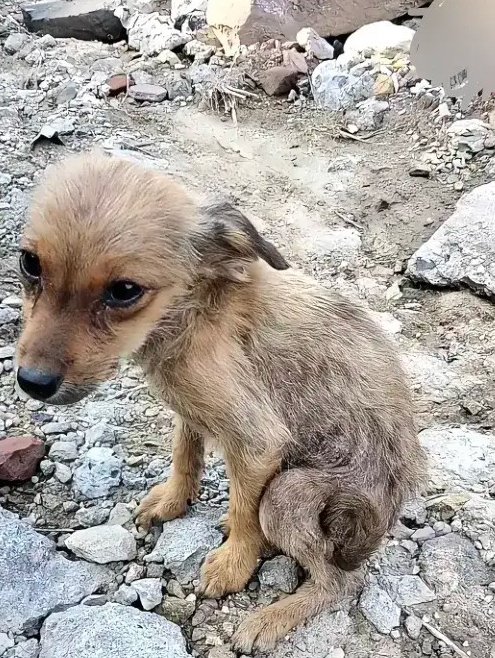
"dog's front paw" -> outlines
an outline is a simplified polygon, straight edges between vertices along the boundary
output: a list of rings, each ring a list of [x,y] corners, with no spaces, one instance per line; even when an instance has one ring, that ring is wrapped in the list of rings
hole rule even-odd
[[[201,573],[201,593],[208,598],[221,598],[227,594],[241,591],[247,584],[257,564],[258,555],[255,548],[228,539],[221,547],[211,552],[207,557]]]
[[[275,605],[250,615],[244,622],[242,622],[232,638],[232,645],[235,650],[243,654],[250,654],[255,650],[263,652],[268,652],[274,649],[276,645],[293,627],[293,623],[290,616],[278,609]]]
[[[146,529],[155,523],[168,521],[184,515],[187,510],[188,501],[178,489],[175,484],[173,478],[166,483],[155,486],[150,492],[142,501],[137,511],[136,516],[137,522]]]

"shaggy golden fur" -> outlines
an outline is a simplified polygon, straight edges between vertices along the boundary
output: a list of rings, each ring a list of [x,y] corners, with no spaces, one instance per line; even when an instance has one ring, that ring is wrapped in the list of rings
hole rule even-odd
[[[231,486],[227,541],[208,556],[202,571],[202,589],[207,597],[218,597],[243,589],[253,574],[265,543],[298,560],[309,578],[295,593],[248,618],[237,631],[233,645],[243,652],[271,647],[293,627],[352,590],[358,581],[359,567],[375,550],[397,517],[401,504],[414,490],[426,466],[414,426],[410,394],[393,348],[364,310],[290,267],[274,246],[262,238],[248,219],[228,204],[197,209],[182,188],[162,174],[118,158],[94,152],[67,160],[50,171],[36,193],[22,243],[32,275],[34,257],[41,275],[25,279],[25,325],[18,347],[18,366],[29,372],[58,374],[61,385],[48,399],[49,404],[74,403],[116,374],[120,358],[135,355],[160,398],[176,412],[172,477],[145,496],[138,514],[143,526],[182,516],[197,494],[203,465],[204,439],[212,440],[225,456]],[[116,308],[105,302],[116,281],[137,283],[142,293],[129,307]]]

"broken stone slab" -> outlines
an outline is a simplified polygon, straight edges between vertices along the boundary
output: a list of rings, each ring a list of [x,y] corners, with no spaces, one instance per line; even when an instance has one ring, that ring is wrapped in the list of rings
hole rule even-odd
[[[79,562],[70,561],[57,551],[55,543],[35,532],[30,526],[19,520],[12,514],[0,508],[0,633],[5,632],[23,633],[29,635],[36,633],[44,618],[55,610],[78,604],[82,599],[110,583],[112,575],[105,567]]]
[[[333,60],[327,60],[317,66],[312,75],[312,89],[315,102],[321,108],[333,111],[341,111],[353,108],[360,102],[373,95],[374,80],[366,71],[360,77],[340,71]]]
[[[0,439],[0,481],[15,482],[22,482],[27,480],[35,474],[38,466],[44,456],[45,448],[44,442],[35,437],[24,436],[22,437],[9,437],[4,439]]]
[[[429,457],[430,463],[429,467],[435,474],[438,481],[442,481],[450,487],[454,484],[471,491],[479,485],[492,479],[495,472],[495,436],[489,433],[485,434],[464,427],[458,428],[433,427],[422,431],[419,436],[421,442]]]
[[[135,608],[123,606],[115,603],[107,603],[102,606],[91,606],[79,605],[63,612],[52,614],[45,622],[41,631],[41,650],[39,658],[112,658],[123,656],[146,658],[186,658],[190,655],[186,649],[185,641],[179,627],[159,615],[140,611]]]
[[[297,71],[294,68],[286,66],[275,66],[260,73],[260,84],[267,95],[272,96],[276,96],[285,95],[289,93],[291,89],[295,88],[299,76]]]
[[[68,2],[64,0],[48,0],[25,5],[21,7],[25,25],[29,31],[44,34],[48,34],[58,38],[74,38],[89,41],[115,42],[124,39],[125,31],[121,22],[114,14],[112,3],[107,0],[72,0]]]
[[[459,200],[455,211],[433,235],[430,239],[417,250],[408,263],[407,273],[412,279],[441,287],[455,287],[468,286],[476,292],[488,296],[495,296],[495,181],[478,187],[466,194]]]
[[[324,37],[352,33],[364,24],[384,20],[391,20],[405,14],[409,9],[423,4],[423,0],[340,0],[329,3],[322,0],[300,0],[296,3],[291,0],[237,0],[236,2],[223,0],[208,0],[206,16],[209,25],[223,34],[226,42],[234,43],[250,44],[274,38],[284,41],[294,41],[299,31],[304,28],[311,27]]]
[[[419,576],[406,574],[401,576],[385,576],[380,578],[380,582],[386,590],[394,602],[401,607],[407,607],[434,601],[437,598],[435,592],[423,582]]]
[[[344,53],[360,55],[362,57],[368,57],[374,54],[380,54],[386,57],[393,57],[399,53],[408,53],[410,49],[412,40],[415,34],[414,30],[402,25],[396,25],[388,21],[380,21],[373,23],[364,25],[349,36],[344,45]]]
[[[191,582],[198,577],[201,564],[208,553],[222,543],[223,535],[216,527],[221,512],[215,513],[209,510],[193,510],[186,517],[177,519],[164,523],[162,532],[153,551],[143,559],[147,562],[163,563],[166,569],[170,570],[174,577],[183,585]]]
[[[168,94],[167,89],[159,85],[142,83],[140,84],[136,84],[129,88],[128,95],[135,100],[141,102],[161,102],[166,99]]]
[[[313,56],[320,60],[334,59],[334,48],[312,28],[304,28],[297,33],[296,38],[299,45],[307,52],[309,56]]]

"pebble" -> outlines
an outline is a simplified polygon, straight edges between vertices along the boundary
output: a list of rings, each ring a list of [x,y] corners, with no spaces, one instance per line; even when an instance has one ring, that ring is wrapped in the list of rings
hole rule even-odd
[[[179,625],[185,624],[194,614],[195,610],[195,602],[169,596],[165,596],[160,606],[160,614],[161,614],[170,621]]]
[[[131,587],[136,591],[138,595],[144,610],[151,610],[160,604],[162,600],[162,586],[160,578],[145,578],[143,579],[132,581]]]
[[[399,627],[401,609],[392,599],[386,591],[379,586],[376,582],[372,580],[364,588],[359,600],[359,606],[362,612],[371,624],[372,623],[379,632],[385,634],[390,634],[393,628]]]
[[[108,496],[120,483],[122,475],[122,459],[115,456],[113,449],[106,447],[94,447],[89,450],[81,459],[80,463],[74,471],[74,479],[73,486],[76,492],[89,499]]]
[[[138,598],[138,594],[136,590],[131,587],[127,585],[121,585],[117,591],[113,596],[113,601],[122,605],[126,606],[131,605],[136,602]]]
[[[137,553],[136,542],[132,534],[120,526],[114,526],[103,525],[76,531],[65,540],[65,546],[76,555],[86,560],[100,564],[105,564],[118,561],[129,561],[134,559]]]
[[[57,480],[62,483],[65,484],[69,483],[72,478],[72,474],[71,470],[67,465],[59,463],[55,463],[55,471],[54,475]]]
[[[431,526],[426,526],[423,528],[421,528],[415,531],[411,537],[411,539],[421,545],[425,542],[435,537],[435,531]]]
[[[73,461],[78,458],[78,454],[77,443],[70,441],[57,441],[52,444],[49,453],[49,457],[54,461]]]
[[[132,583],[132,582],[143,578],[145,574],[145,566],[135,563],[129,564],[129,568],[125,576],[125,583],[128,584]]]
[[[258,573],[258,578],[262,587],[269,588],[274,588],[289,594],[294,592],[298,585],[298,568],[295,561],[285,556],[278,556],[271,560],[264,562]]]
[[[414,615],[408,615],[405,620],[405,625],[406,631],[408,635],[411,639],[416,640],[419,638],[423,624],[421,619]]]
[[[109,516],[109,510],[98,506],[94,506],[92,507],[82,508],[77,511],[75,515],[75,518],[78,524],[87,528],[100,525],[106,522]]]

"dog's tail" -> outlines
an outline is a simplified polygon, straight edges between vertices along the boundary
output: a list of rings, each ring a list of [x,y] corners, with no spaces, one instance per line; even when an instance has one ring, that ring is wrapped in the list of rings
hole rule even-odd
[[[258,613],[242,624],[234,639],[235,646],[246,653],[254,646],[268,652],[277,640],[284,636],[288,631],[326,607],[335,605],[345,596],[354,592],[362,576],[359,566],[378,548],[387,529],[389,515],[378,507],[366,494],[350,486],[343,487],[338,479],[315,469],[296,468],[282,473],[275,477],[264,492],[260,507],[260,524],[268,542],[296,560],[309,573],[309,580],[294,593]]]

